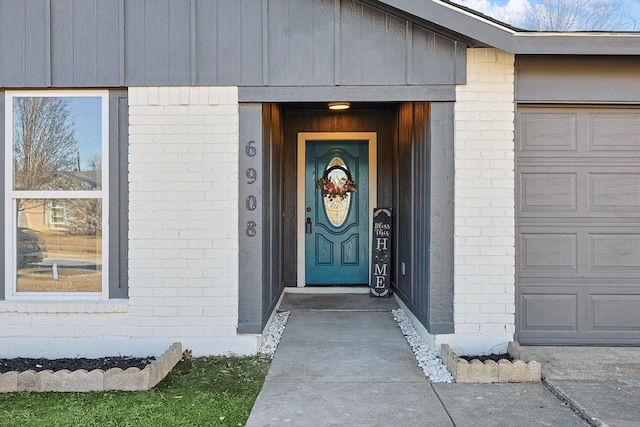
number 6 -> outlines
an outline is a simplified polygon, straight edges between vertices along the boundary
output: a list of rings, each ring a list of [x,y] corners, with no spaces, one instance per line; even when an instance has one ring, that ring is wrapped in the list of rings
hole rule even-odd
[[[248,141],[245,148],[246,155],[250,157],[254,157],[257,153],[257,149],[251,144],[255,144],[255,141],[253,140]]]

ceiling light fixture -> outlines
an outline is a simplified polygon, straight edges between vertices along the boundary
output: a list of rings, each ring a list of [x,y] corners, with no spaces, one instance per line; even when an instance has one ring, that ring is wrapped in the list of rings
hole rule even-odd
[[[329,109],[332,110],[345,110],[350,108],[350,103],[348,102],[332,102],[328,104]]]

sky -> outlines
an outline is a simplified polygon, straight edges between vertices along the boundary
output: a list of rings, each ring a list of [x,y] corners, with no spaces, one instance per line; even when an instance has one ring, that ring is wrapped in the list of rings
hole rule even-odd
[[[70,97],[66,98],[69,103],[70,111],[76,132],[75,135],[78,142],[80,155],[81,165],[83,169],[87,167],[86,163],[93,154],[101,154],[102,123],[101,108],[102,99],[98,97]]]
[[[505,21],[504,16],[510,16],[516,18],[509,24],[518,27],[517,16],[521,16],[528,6],[535,4],[538,0],[451,0],[454,2],[470,8],[499,20]],[[620,9],[624,11],[628,10],[630,15],[638,21],[636,29],[633,28],[633,23],[630,19],[624,28],[607,28],[607,30],[618,31],[640,31],[640,0],[616,0],[621,3]]]

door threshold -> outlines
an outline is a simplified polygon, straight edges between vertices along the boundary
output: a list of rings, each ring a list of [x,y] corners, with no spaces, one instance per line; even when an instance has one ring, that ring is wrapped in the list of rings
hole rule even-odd
[[[370,288],[367,286],[307,286],[303,287],[284,287],[284,293],[311,294],[367,294],[370,292]]]

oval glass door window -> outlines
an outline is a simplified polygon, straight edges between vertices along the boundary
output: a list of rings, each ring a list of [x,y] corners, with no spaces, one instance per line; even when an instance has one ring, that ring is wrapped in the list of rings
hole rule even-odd
[[[351,202],[352,193],[347,193],[344,198],[337,197],[331,198],[325,195],[323,198],[324,208],[329,221],[334,227],[340,227],[346,220]],[[347,175],[344,170],[336,168],[330,172],[327,177],[329,179],[337,186],[342,186],[346,184],[348,180]],[[340,157],[333,157],[326,168],[327,170],[334,166],[339,166],[347,170],[346,165]]]

